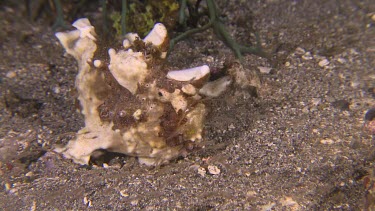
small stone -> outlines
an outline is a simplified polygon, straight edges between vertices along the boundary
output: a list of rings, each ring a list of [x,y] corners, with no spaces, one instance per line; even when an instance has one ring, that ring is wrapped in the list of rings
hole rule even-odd
[[[103,163],[103,168],[109,168],[109,165],[107,163]]]
[[[320,142],[320,143],[330,145],[334,143],[335,142],[331,139],[322,139]]]
[[[31,208],[30,206],[30,211],[35,211],[36,209],[36,201],[33,201]]]
[[[305,54],[306,53],[304,49],[300,47],[297,47],[295,51],[297,54]]]
[[[92,205],[91,199],[90,201],[86,196],[85,196],[83,200],[83,202],[87,207],[91,207]]]
[[[203,78],[210,73],[210,69],[209,66],[205,65],[201,66],[182,70],[177,70],[169,71],[167,74],[167,78],[170,79],[177,81],[184,82],[192,81],[196,81],[202,78]]]
[[[268,204],[261,206],[261,209],[259,210],[264,211],[271,211],[276,205],[276,203],[274,202],[269,202]]]
[[[61,90],[60,91],[60,87],[57,86],[53,88],[53,92],[56,94],[59,94]]]
[[[11,188],[9,191],[10,194],[18,195],[18,188]]]
[[[208,56],[203,60],[205,61],[209,63],[210,63],[214,62],[214,58],[212,56]]]
[[[375,14],[372,14],[371,18],[373,22],[374,20],[375,22]]]
[[[101,67],[102,63],[100,60],[94,60],[94,66],[97,68]]]
[[[281,205],[284,206],[292,206],[297,204],[297,202],[296,202],[290,197],[284,197],[286,198],[282,198],[280,201]]]
[[[318,64],[320,67],[324,67],[328,65],[329,65],[330,62],[326,59],[321,60]]]
[[[365,114],[364,120],[366,121],[370,121],[375,120],[375,108],[370,108],[372,109],[367,110]]]
[[[286,63],[285,61],[285,66],[288,67],[292,64],[291,63],[287,61]]]
[[[322,100],[320,99],[322,98],[314,98],[312,99],[312,103],[315,107],[316,106],[320,105]]]
[[[9,78],[15,78],[17,76],[16,72],[12,71],[8,71],[10,72],[7,72],[6,77]]]
[[[350,83],[351,87],[356,88],[358,88],[360,86],[360,82],[358,81],[353,81]]]
[[[217,97],[225,91],[228,87],[231,84],[232,80],[230,76],[227,76],[223,77],[214,81],[211,81],[205,84],[199,91],[199,93],[208,97]]]
[[[346,63],[346,60],[343,58],[338,58],[337,61],[342,64]]]
[[[246,197],[248,198],[252,198],[256,196],[258,194],[254,191],[249,191],[246,193]]]
[[[268,67],[264,67],[258,66],[258,70],[259,69],[261,73],[265,74],[269,74],[271,72],[272,68]]]
[[[31,172],[26,173],[25,176],[30,177],[34,176],[33,175],[33,172],[29,171]]]
[[[84,197],[83,202],[85,205],[89,202],[88,201],[87,197]]]
[[[302,110],[303,113],[306,114],[310,112],[310,110],[308,106],[305,106]]]
[[[236,128],[235,127],[233,123],[228,126],[228,130],[232,130]]]
[[[365,114],[364,121],[365,119],[364,129],[370,133],[371,135],[375,135],[375,108],[371,108],[373,109],[369,109]]]
[[[9,191],[11,189],[11,185],[8,183],[7,182],[4,186],[6,191]]]
[[[206,175],[206,169],[202,167],[199,167],[198,170],[197,169],[199,175],[203,177]]]
[[[359,52],[355,49],[351,48],[350,50],[350,54],[355,55],[359,55]]]
[[[34,45],[33,47],[37,49],[42,49],[44,47],[41,45]]]
[[[217,175],[220,174],[221,171],[220,170],[217,166],[210,165],[209,167],[208,165],[208,172],[213,175]]]
[[[139,200],[135,199],[133,200],[129,203],[133,206],[137,206],[139,202]]]
[[[310,52],[306,52],[302,57],[303,60],[312,60],[313,58]]]
[[[128,197],[129,196],[128,192],[127,194],[125,190],[121,190],[120,193],[121,196],[124,197]]]

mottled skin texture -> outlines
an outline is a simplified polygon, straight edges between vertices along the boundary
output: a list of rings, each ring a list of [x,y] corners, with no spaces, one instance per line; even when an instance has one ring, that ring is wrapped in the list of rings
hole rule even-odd
[[[112,152],[116,152],[138,157],[142,163],[149,165],[159,165],[186,153],[186,148],[192,149],[192,143],[199,143],[202,138],[202,131],[204,119],[206,112],[205,106],[200,102],[201,96],[191,96],[181,91],[182,86],[188,82],[183,83],[166,78],[167,71],[161,55],[167,41],[165,32],[164,42],[152,43],[137,39],[132,44],[131,49],[109,50],[110,60],[109,65],[103,65],[95,68],[91,61],[104,59],[93,56],[97,48],[94,29],[87,19],[79,19],[73,25],[79,30],[63,33],[57,33],[58,38],[68,53],[78,61],[79,71],[76,80],[76,84],[82,109],[82,113],[85,117],[85,127],[78,132],[76,138],[65,147],[56,149],[68,158],[72,158],[76,163],[87,164],[95,150],[105,149]],[[153,40],[151,36],[159,36],[158,31],[162,25],[158,24],[146,40]]]

